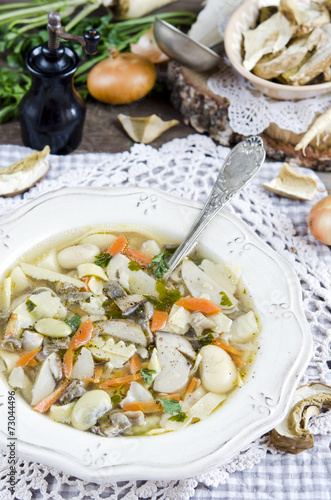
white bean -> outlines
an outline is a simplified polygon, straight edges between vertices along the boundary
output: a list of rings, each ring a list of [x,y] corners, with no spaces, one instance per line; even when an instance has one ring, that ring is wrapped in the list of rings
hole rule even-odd
[[[66,337],[72,333],[71,327],[64,322],[64,321],[51,318],[45,318],[41,319],[35,323],[35,329],[37,332],[49,337],[58,337],[56,338]]]
[[[203,347],[200,351],[202,358],[199,367],[202,384],[204,388],[208,391],[219,394],[225,393],[233,388],[237,378],[237,374],[235,366],[230,356],[222,349],[213,345],[208,345]]]
[[[93,262],[96,255],[100,253],[99,247],[93,244],[82,244],[68,247],[60,251],[57,256],[60,266],[65,269],[72,269],[83,263],[89,262]]]
[[[101,416],[111,409],[112,405],[109,394],[102,390],[93,390],[86,393],[78,400],[73,409],[71,415],[71,422],[74,428],[81,430],[87,430],[93,426]]]

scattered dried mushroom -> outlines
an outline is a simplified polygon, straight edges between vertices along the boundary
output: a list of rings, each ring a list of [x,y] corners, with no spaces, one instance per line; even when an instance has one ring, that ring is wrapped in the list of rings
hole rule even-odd
[[[297,389],[294,395],[291,408],[286,417],[277,427],[270,432],[270,437],[274,445],[280,450],[292,454],[296,454],[314,447],[314,436],[310,432],[308,428],[308,424],[311,417],[319,415],[319,409],[331,409],[331,387],[320,383],[313,383]]]
[[[325,82],[331,80],[331,22],[328,2],[321,3],[311,1],[308,5],[304,5],[295,0],[281,0],[279,6],[261,7],[257,28],[243,31],[243,44],[244,52],[243,67],[260,77],[269,80],[273,79],[281,83],[296,86],[308,84]]]
[[[153,141],[157,138],[164,132],[175,125],[179,124],[179,121],[176,120],[164,121],[161,118],[154,114],[150,116],[146,117],[131,117],[123,114],[119,114],[118,118],[123,127],[126,132],[135,142],[147,144]]]
[[[15,163],[4,169],[0,169],[0,196],[9,197],[26,191],[44,178],[48,171],[50,166],[48,160],[47,162],[46,157],[50,152],[49,146],[47,146],[41,151],[36,151],[29,156]]]
[[[294,169],[288,164],[284,163],[277,177],[269,182],[262,184],[264,188],[281,196],[290,198],[310,201],[314,199],[317,191],[317,183],[313,178]]]

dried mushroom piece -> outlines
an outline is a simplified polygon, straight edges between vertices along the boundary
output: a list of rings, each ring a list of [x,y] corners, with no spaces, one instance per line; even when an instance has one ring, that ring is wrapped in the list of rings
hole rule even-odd
[[[147,144],[153,141],[157,138],[164,132],[175,125],[179,124],[178,120],[163,121],[161,118],[154,114],[148,117],[131,117],[123,114],[119,114],[118,118],[123,127],[126,132],[135,142]]]
[[[248,30],[243,32],[245,57],[243,65],[248,71],[252,70],[261,57],[270,53],[276,53],[283,49],[288,43],[296,31],[296,24],[291,23],[282,13],[278,12],[254,29]]]
[[[328,73],[331,63],[331,22],[321,27],[323,33],[323,37],[319,44],[318,50],[315,51],[309,59],[294,72],[290,71],[281,75],[283,80],[288,84],[298,86],[307,84],[316,77],[323,73]]]
[[[294,395],[292,406],[284,421],[280,423],[277,427],[270,432],[270,437],[274,445],[280,450],[292,454],[296,454],[314,447],[314,436],[310,432],[308,428],[308,424],[311,417],[318,415],[320,409],[331,409],[331,387],[324,384],[317,383],[313,383],[297,389]]]
[[[49,146],[46,146],[42,151],[38,151],[4,169],[0,169],[0,196],[9,197],[25,192],[27,190],[43,179],[47,173],[50,167],[49,163],[46,159],[46,157],[50,152]]]
[[[288,164],[284,163],[277,177],[269,182],[262,184],[264,188],[277,194],[286,197],[294,199],[306,200],[310,201],[314,199],[318,187],[316,181],[308,175],[302,173],[294,169]]]
[[[308,35],[296,39],[285,48],[277,54],[270,54],[263,56],[253,69],[253,73],[262,78],[270,80],[279,76],[279,75],[288,71],[302,63],[307,53],[319,45],[323,37],[323,32],[320,28],[316,28]]]
[[[295,147],[296,152],[302,149],[304,156],[306,147],[317,137],[317,146],[319,146],[320,142],[327,140],[331,133],[331,108],[328,108],[326,112],[317,117],[317,118],[303,136],[299,142]]]

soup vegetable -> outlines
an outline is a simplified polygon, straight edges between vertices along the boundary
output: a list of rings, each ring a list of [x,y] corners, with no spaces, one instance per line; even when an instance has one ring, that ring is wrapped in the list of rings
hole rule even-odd
[[[121,435],[151,435],[180,429],[206,418],[229,397],[234,390],[242,385],[257,349],[258,324],[248,295],[241,279],[241,269],[233,264],[216,262],[198,254],[184,260],[167,282],[162,278],[174,248],[139,232],[103,232],[93,229],[65,244],[48,246],[32,257],[25,256],[9,273],[2,283],[0,368],[9,385],[19,393],[36,412],[45,413],[53,420],[106,437]]]

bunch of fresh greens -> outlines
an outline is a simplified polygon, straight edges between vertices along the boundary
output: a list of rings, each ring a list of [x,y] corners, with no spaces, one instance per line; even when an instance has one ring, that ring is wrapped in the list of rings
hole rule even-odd
[[[32,48],[48,41],[47,22],[47,13],[53,10],[60,12],[63,24],[68,32],[81,35],[87,30],[93,28],[100,32],[101,40],[96,57],[86,55],[79,44],[74,43],[73,48],[78,53],[81,63],[75,75],[75,85],[85,101],[88,97],[86,83],[88,72],[95,64],[108,56],[108,51],[111,47],[115,47],[121,52],[130,51],[130,44],[135,42],[151,27],[156,17],[152,15],[139,18],[115,22],[112,13],[105,9],[105,14],[99,17],[86,17],[103,3],[95,0],[86,1],[78,0],[58,0],[51,2],[43,0],[36,0],[30,2],[0,6],[0,53],[5,55],[6,63],[0,69],[0,123],[6,122],[16,117],[20,101],[31,85],[31,77],[25,65],[25,57]],[[177,12],[159,13],[158,17],[165,19],[172,24],[179,25],[191,25],[195,19],[195,14],[179,11]],[[84,7],[76,13],[76,9],[80,6]],[[75,13],[74,17],[68,17]]]

